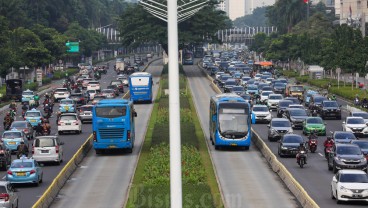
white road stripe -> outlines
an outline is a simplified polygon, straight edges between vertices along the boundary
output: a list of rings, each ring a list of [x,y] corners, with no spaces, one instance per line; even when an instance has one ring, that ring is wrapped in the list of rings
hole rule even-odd
[[[321,156],[323,157],[325,156],[321,153],[317,153]]]

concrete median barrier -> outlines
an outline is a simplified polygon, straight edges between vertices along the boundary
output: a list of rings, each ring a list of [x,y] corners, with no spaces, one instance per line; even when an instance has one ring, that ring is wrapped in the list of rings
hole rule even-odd
[[[305,208],[315,208],[319,207],[317,204],[309,195],[300,184],[292,175],[287,169],[277,158],[258,134],[252,128],[252,139],[253,143],[258,149],[266,159],[273,171],[278,174],[278,175],[291,192],[297,199],[301,205]],[[223,93],[215,83],[214,85],[214,80],[198,63],[198,67],[205,73],[207,78],[211,81],[211,86],[216,93]]]

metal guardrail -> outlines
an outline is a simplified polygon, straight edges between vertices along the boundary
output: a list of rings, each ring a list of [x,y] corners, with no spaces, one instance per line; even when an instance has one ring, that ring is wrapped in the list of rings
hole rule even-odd
[[[50,206],[55,198],[56,198],[59,192],[62,188],[69,178],[78,167],[78,165],[82,162],[84,158],[88,153],[91,148],[93,143],[92,138],[92,134],[91,134],[84,143],[73,156],[63,168],[55,178],[43,194],[38,200],[32,207],[33,208],[46,208]],[[155,58],[157,59],[152,59],[145,67],[142,71],[146,71],[146,70],[151,63],[157,60],[162,59],[160,58]],[[129,96],[129,89],[123,96],[122,98],[128,98]]]
[[[300,184],[292,175],[287,169],[277,158],[257,133],[252,128],[252,135],[253,133],[252,140],[254,144],[255,144],[262,154],[266,159],[274,172],[278,174],[281,179],[297,199],[301,205],[305,208],[319,208],[318,204],[314,201]],[[223,93],[214,82],[214,79],[210,76],[208,74],[198,63],[198,67],[205,73],[207,78],[211,81],[211,86],[216,93]]]

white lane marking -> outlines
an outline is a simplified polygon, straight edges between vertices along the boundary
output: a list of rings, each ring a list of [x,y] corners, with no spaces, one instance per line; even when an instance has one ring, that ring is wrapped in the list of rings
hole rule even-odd
[[[323,157],[325,156],[321,153],[317,153],[322,157]]]
[[[88,166],[81,166],[79,167],[83,169],[88,168]]]

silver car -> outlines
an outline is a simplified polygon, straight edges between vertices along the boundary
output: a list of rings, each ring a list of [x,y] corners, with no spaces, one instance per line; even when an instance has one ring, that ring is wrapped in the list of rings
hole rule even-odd
[[[18,191],[13,187],[11,183],[7,181],[0,181],[0,207],[8,208],[19,207],[18,205],[19,203],[19,198],[16,192]]]
[[[289,133],[292,133],[293,131],[291,124],[291,123],[288,119],[284,118],[273,118],[268,126],[269,127],[268,132],[268,140],[271,141],[277,141],[279,138],[280,140],[282,136]]]
[[[92,122],[92,111],[93,105],[83,105],[85,106],[81,106],[79,112],[79,116],[82,123],[84,123],[88,121],[88,122]]]

